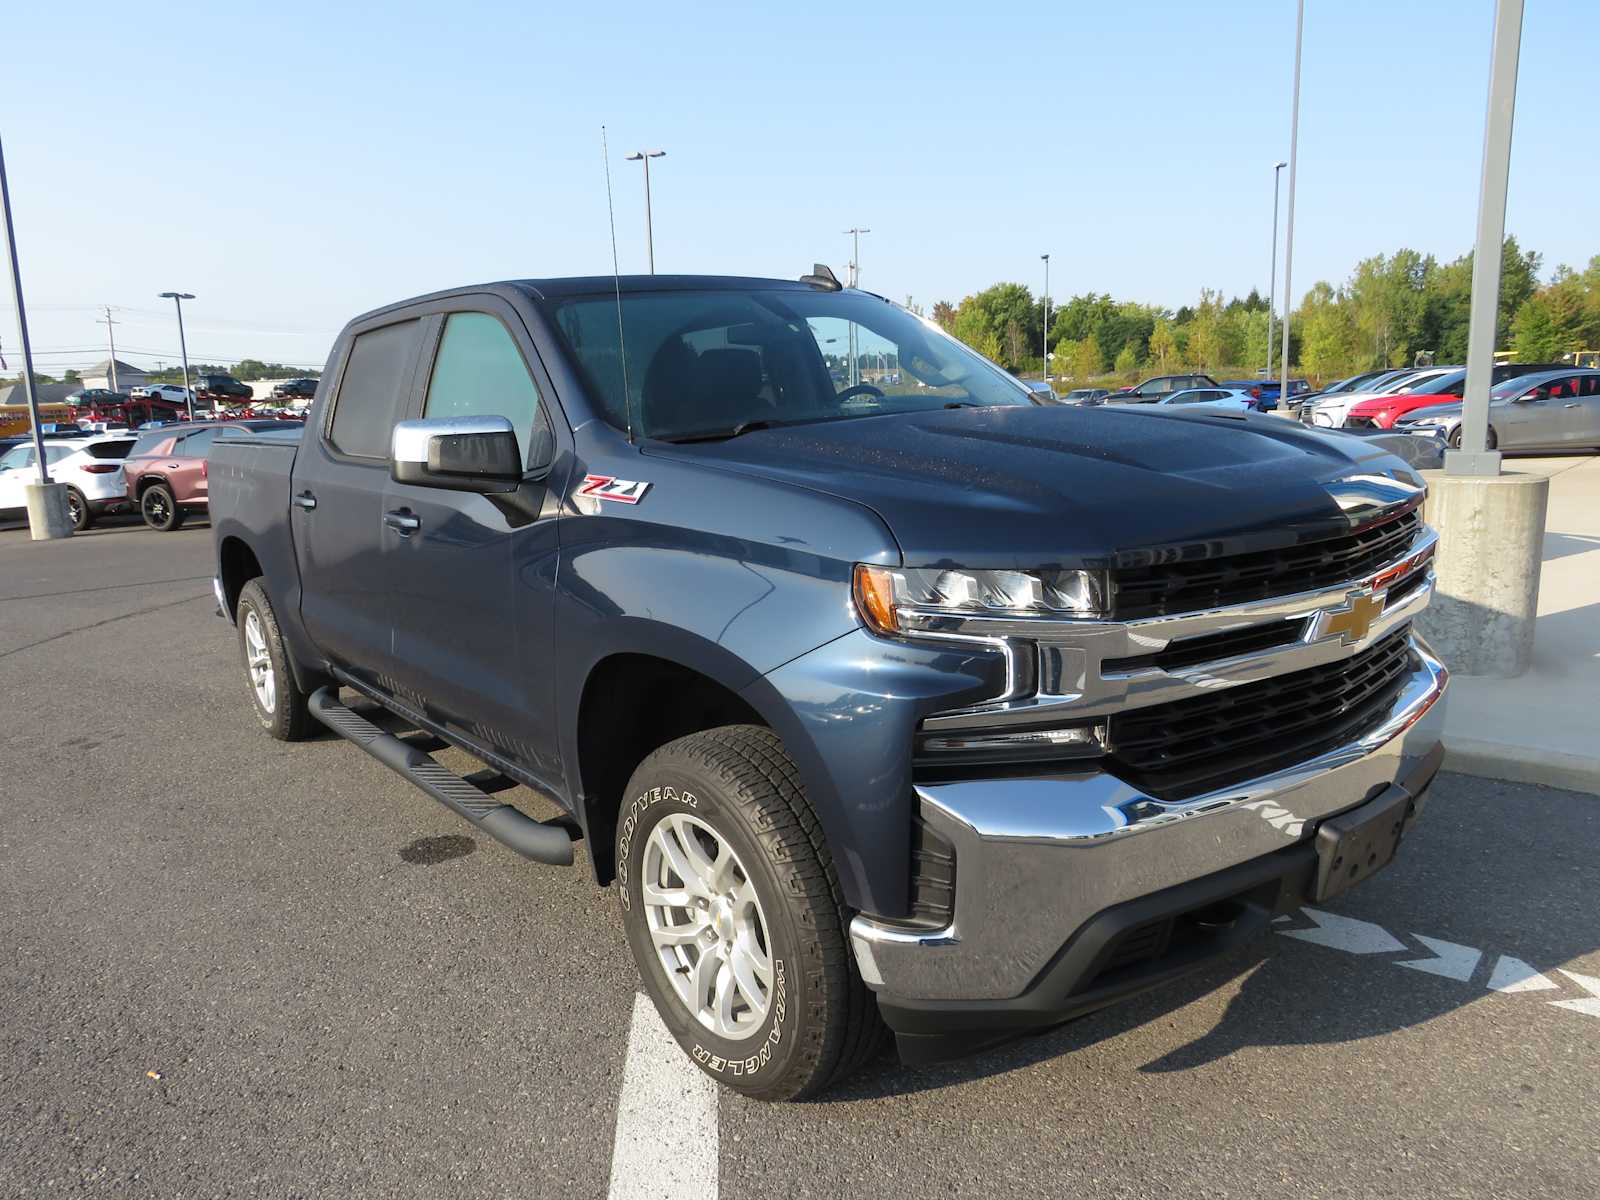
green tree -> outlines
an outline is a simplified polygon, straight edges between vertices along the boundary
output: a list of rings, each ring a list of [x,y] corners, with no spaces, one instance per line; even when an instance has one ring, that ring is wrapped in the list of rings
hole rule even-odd
[[[1179,348],[1173,324],[1170,320],[1163,317],[1156,320],[1149,341],[1149,351],[1152,357],[1156,359],[1162,372],[1166,372],[1169,357],[1176,361]]]
[[[1327,282],[1319,281],[1311,290],[1295,315],[1294,328],[1299,345],[1301,368],[1320,379],[1344,372],[1351,366],[1357,355],[1356,343],[1361,336],[1355,320],[1354,306]]]
[[[1552,361],[1564,347],[1564,341],[1547,305],[1534,298],[1525,301],[1514,319],[1512,344],[1515,358],[1522,362]]]
[[[1124,343],[1115,360],[1114,369],[1117,374],[1127,377],[1131,377],[1137,372],[1139,365],[1139,359],[1132,343]]]
[[[954,324],[956,312],[955,307],[945,300],[940,300],[935,303],[932,310],[932,318],[936,324],[947,332],[951,330]]]
[[[1091,332],[1088,336],[1076,342],[1071,343],[1070,360],[1072,373],[1077,380],[1085,381],[1104,372],[1104,359],[1096,337]]]
[[[75,369],[68,368],[64,373],[62,377],[62,382],[66,384],[79,384],[81,381],[81,374]]]

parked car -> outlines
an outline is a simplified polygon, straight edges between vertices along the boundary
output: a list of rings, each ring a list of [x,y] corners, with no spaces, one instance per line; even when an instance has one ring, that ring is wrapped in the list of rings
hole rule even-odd
[[[1170,393],[1192,388],[1218,386],[1215,380],[1204,374],[1154,376],[1133,387],[1110,393],[1106,403],[1120,404],[1129,403],[1154,403]]]
[[[1383,429],[1392,428],[1396,420],[1416,410],[1462,398],[1466,379],[1466,368],[1461,368],[1437,377],[1399,394],[1364,400],[1351,409],[1344,422],[1346,428],[1373,427]],[[1491,373],[1491,386],[1520,376],[1570,368],[1560,363],[1527,364],[1517,363],[1494,364]]]
[[[1493,387],[1490,393],[1488,447],[1506,450],[1600,450],[1600,370],[1562,370],[1515,377]],[[1458,402],[1425,407],[1395,421],[1394,430],[1429,437],[1443,435],[1451,448],[1460,448],[1463,405]]]
[[[1258,411],[1258,399],[1247,392],[1236,388],[1220,387],[1189,389],[1171,394],[1156,402],[1162,405],[1191,405],[1203,407],[1213,407],[1238,412]]]
[[[45,462],[52,481],[67,484],[68,511],[75,531],[85,530],[100,516],[126,507],[126,491],[122,476],[123,463],[136,439],[124,433],[53,439],[44,442]],[[24,484],[38,479],[37,458],[31,439],[0,454],[0,510],[25,510]]]
[[[179,405],[185,405],[193,395],[193,389],[186,390],[182,385],[158,383],[132,388],[130,394],[135,399],[145,398],[162,400]]]
[[[315,395],[317,380],[313,378],[298,378],[284,381],[273,386],[271,393],[272,397],[282,400],[301,399],[309,399]]]
[[[1053,404],[1058,403],[1058,397],[1050,383],[1042,379],[1019,379],[1018,381],[1027,389],[1036,404]]]
[[[265,734],[291,741],[324,724],[532,863],[571,864],[579,834],[600,885],[615,881],[626,938],[665,1026],[700,1070],[734,1089],[769,1101],[813,1095],[871,1058],[883,1020],[908,1060],[928,1062],[1087,1012],[1207,964],[1267,929],[1275,911],[1327,901],[1390,860],[1439,764],[1445,671],[1411,625],[1430,598],[1435,535],[1421,523],[1422,479],[1365,438],[1310,432],[1284,421],[1218,422],[1159,407],[1035,405],[1006,373],[896,305],[815,274],[798,283],[691,276],[558,279],[486,284],[400,302],[354,319],[339,336],[303,437],[220,437],[211,451],[215,597],[240,638],[242,695]],[[341,687],[555,800],[562,816],[542,822],[391,735],[341,698]],[[898,394],[829,380],[819,327],[857,326],[924,386]],[[1370,896],[1365,914],[1401,929],[1400,888]],[[299,757],[300,769],[339,771],[336,759]]]
[[[209,510],[209,473],[206,458],[218,437],[230,431],[284,428],[285,423],[272,418],[240,421],[179,423],[141,433],[124,465],[127,496],[151,528],[164,532],[176,531],[192,513]]]
[[[1308,410],[1309,424],[1326,428],[1339,428],[1354,407],[1375,397],[1401,394],[1432,380],[1451,373],[1460,367],[1450,366],[1395,372],[1372,381],[1362,391],[1351,391],[1320,399]]]
[[[1081,406],[1095,406],[1103,403],[1113,394],[1108,388],[1081,388],[1068,391],[1061,398],[1062,404]]]
[[[230,375],[221,373],[208,373],[197,376],[193,382],[196,399],[206,403],[209,408],[220,404],[247,402],[254,397],[249,386],[239,381]]]

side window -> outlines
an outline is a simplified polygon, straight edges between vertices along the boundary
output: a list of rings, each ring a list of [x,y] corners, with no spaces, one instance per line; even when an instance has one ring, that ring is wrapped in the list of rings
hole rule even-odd
[[[511,422],[526,464],[535,467],[548,463],[552,446],[549,429],[534,380],[511,334],[496,317],[482,312],[457,312],[448,316],[434,362],[423,413],[426,418],[501,415]]]
[[[54,465],[75,452],[77,448],[71,445],[47,443],[44,448],[46,465]]]
[[[175,449],[174,453],[185,456],[196,457],[203,457],[207,454],[219,431],[216,427],[198,431],[186,437],[182,441]]]
[[[1600,395],[1600,375],[1592,375],[1583,377],[1582,382],[1582,395],[1587,397]]]
[[[412,319],[363,333],[355,337],[343,374],[335,404],[328,439],[336,450],[356,457],[388,459],[391,433],[403,400],[402,390],[407,382],[421,322]]]

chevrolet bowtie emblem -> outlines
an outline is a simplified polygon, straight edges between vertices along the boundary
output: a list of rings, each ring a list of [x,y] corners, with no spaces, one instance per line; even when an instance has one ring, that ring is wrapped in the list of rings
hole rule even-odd
[[[1347,599],[1347,606],[1341,609],[1323,611],[1316,632],[1316,641],[1340,634],[1344,645],[1352,645],[1366,637],[1373,623],[1384,610],[1386,594],[1352,593]]]

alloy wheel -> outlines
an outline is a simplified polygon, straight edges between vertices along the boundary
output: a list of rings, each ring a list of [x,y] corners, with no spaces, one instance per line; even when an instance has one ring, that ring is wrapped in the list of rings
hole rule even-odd
[[[667,816],[652,829],[643,854],[641,887],[649,934],[659,961],[678,999],[702,1026],[723,1039],[740,1040],[754,1035],[764,1024],[772,1001],[774,976],[766,921],[754,884],[728,841],[698,817],[680,813]]]
[[[275,674],[258,614],[253,610],[246,615],[244,626],[244,637],[247,669],[257,701],[265,712],[270,713],[274,711],[276,697]]]

